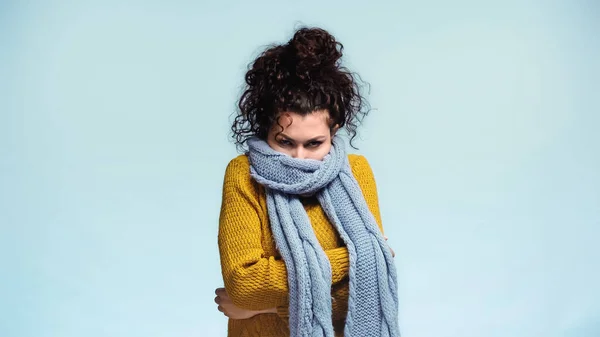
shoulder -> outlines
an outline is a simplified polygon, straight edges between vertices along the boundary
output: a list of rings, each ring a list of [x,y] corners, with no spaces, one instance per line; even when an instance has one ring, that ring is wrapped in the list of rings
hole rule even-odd
[[[250,163],[247,155],[243,154],[230,160],[225,170],[224,179],[224,183],[225,187],[247,190],[252,190],[254,186],[253,185],[253,181],[250,174]]]
[[[351,169],[352,172],[356,180],[363,191],[363,193],[368,194],[376,193],[376,186],[375,177],[368,161],[365,156],[357,154],[349,154],[348,157]]]
[[[350,154],[348,157],[351,169],[354,176],[362,192],[366,202],[374,217],[381,231],[383,231],[378,199],[377,186],[373,172],[369,163],[364,156],[356,154]]]
[[[223,182],[223,207],[227,207],[241,204],[250,205],[256,210],[260,209],[260,200],[264,195],[264,188],[260,185],[252,178],[250,170],[250,162],[247,155],[243,154],[230,160],[225,171]]]
[[[349,154],[348,157],[351,169],[355,176],[367,174],[372,175],[372,170],[370,165],[366,157],[362,155],[358,154]]]
[[[227,163],[226,174],[237,174],[242,173],[244,172],[249,173],[250,167],[250,163],[247,155],[245,154],[241,154],[230,160],[228,164]]]

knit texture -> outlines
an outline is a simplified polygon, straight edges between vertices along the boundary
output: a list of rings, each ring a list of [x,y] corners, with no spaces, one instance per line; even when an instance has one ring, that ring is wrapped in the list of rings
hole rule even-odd
[[[228,293],[238,307],[257,310],[278,307],[278,314],[268,314],[258,315],[246,320],[228,320],[228,336],[233,337],[243,336],[284,337],[290,335],[288,324],[288,295],[287,270],[275,245],[269,223],[265,189],[250,177],[250,165],[247,155],[240,155],[229,162],[225,173],[219,227],[218,241],[223,279]],[[302,202],[316,236],[330,262],[332,274],[331,289],[333,324],[337,336],[343,336],[349,292],[348,277],[348,253],[343,241],[317,201],[312,198],[303,198]],[[358,155],[349,155],[348,159],[353,175],[356,179],[369,208],[382,231],[376,184],[372,171],[365,157]]]
[[[389,247],[383,238],[352,174],[341,137],[334,137],[330,152],[322,160],[298,159],[274,150],[263,140],[254,137],[248,141],[252,178],[267,188],[267,203],[271,227],[278,248],[285,262],[288,271],[290,330],[292,336],[311,337],[333,337],[331,303],[328,299],[331,281],[331,269],[326,254],[320,246],[298,196],[315,194],[348,248],[349,256],[349,284],[350,292],[345,331],[345,336],[400,336],[397,321],[397,286],[394,262]]]

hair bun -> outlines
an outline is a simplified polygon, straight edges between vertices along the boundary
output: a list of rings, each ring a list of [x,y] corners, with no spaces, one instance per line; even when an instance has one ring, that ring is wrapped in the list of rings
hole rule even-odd
[[[293,55],[297,62],[297,69],[298,75],[307,72],[311,73],[320,70],[336,68],[338,60],[342,57],[342,45],[336,41],[334,37],[325,30],[317,28],[302,28],[297,31],[289,42],[288,47]]]

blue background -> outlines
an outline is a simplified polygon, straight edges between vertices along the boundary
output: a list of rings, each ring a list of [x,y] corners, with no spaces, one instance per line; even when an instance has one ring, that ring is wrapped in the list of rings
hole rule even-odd
[[[0,337],[160,336],[225,336],[226,320],[215,308],[213,290],[222,285],[216,241],[222,179],[226,163],[237,154],[227,135],[246,66],[266,44],[287,41],[298,24],[318,25],[330,30],[345,46],[346,64],[372,85],[369,99],[374,110],[366,120],[357,144],[372,165],[379,187],[383,219],[399,268],[403,337],[600,336],[600,113],[600,4],[596,1],[355,1],[127,1],[2,1],[0,10]]]

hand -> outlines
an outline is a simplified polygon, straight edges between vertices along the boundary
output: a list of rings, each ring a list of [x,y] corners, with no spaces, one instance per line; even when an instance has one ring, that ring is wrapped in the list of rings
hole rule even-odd
[[[232,319],[247,319],[259,314],[268,313],[275,313],[277,312],[276,308],[272,308],[264,310],[252,310],[240,308],[236,306],[226,292],[225,288],[217,288],[215,292],[216,296],[214,300],[217,305],[218,303],[218,310],[228,317]]]
[[[395,257],[395,253],[393,249],[391,248],[390,247],[391,254],[392,252],[392,257]],[[386,237],[385,235],[384,238],[387,242],[388,238],[387,235]]]

